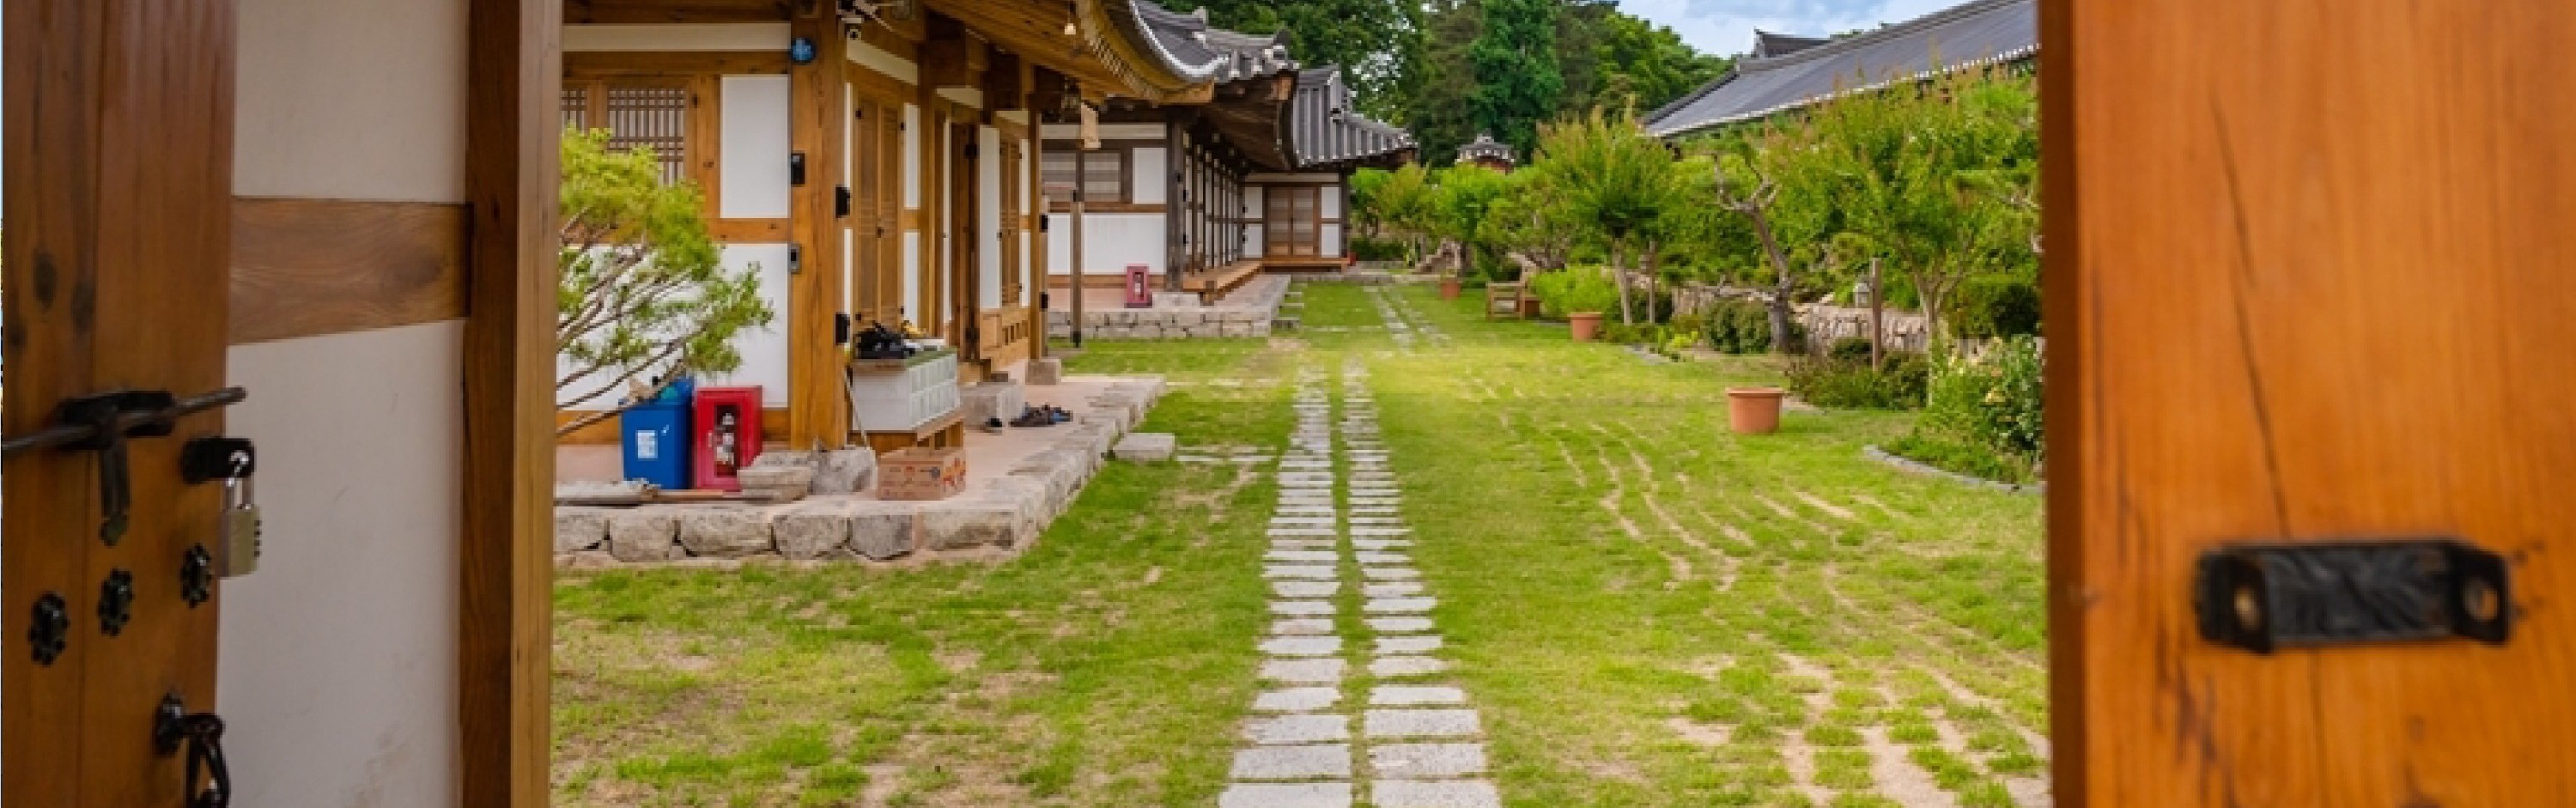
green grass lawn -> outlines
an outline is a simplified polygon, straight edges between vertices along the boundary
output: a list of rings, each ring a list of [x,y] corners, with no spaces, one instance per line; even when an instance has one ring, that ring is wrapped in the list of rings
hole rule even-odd
[[[1427,288],[1307,287],[1305,331],[1271,340],[1091,344],[1070,372],[1159,372],[1179,383],[1149,417],[1148,430],[1179,432],[1184,445],[1284,445],[1292,423],[1287,382],[1300,367],[1335,371],[1350,357],[1366,363],[1423,568],[1459,679],[1484,714],[1496,778],[1511,806],[2007,806],[2039,789],[2046,759],[2040,501],[1901,473],[1862,458],[1860,448],[1905,432],[1904,414],[1790,412],[1779,435],[1740,438],[1727,433],[1724,386],[1778,380],[1764,359],[1653,366],[1614,346],[1570,344],[1561,325],[1481,320],[1475,298],[1442,302]],[[556,802],[571,805],[1212,806],[1256,686],[1254,641],[1268,621],[1260,560],[1275,484],[1231,464],[1112,465],[1028,553],[1011,561],[910,567],[566,573],[557,586]],[[1383,294],[1448,337],[1398,350],[1371,300]]]

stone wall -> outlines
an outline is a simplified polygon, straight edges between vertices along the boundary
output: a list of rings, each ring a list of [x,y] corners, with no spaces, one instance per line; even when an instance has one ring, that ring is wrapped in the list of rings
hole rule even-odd
[[[1823,351],[1839,338],[1866,337],[1870,334],[1871,310],[1866,307],[1846,307],[1812,303],[1795,305],[1796,319],[1806,330],[1810,350]],[[1768,292],[1751,288],[1716,285],[1694,285],[1673,288],[1674,312],[1681,314],[1705,312],[1722,300],[1739,299],[1761,302],[1769,299]],[[1893,350],[1927,351],[1930,344],[1930,322],[1922,313],[1891,308],[1884,311],[1883,320],[1887,346]]]
[[[1196,305],[1188,295],[1160,296],[1155,308],[1139,309],[1116,308],[1084,311],[1085,340],[1138,340],[1269,337],[1282,299],[1290,288],[1287,277],[1263,276],[1246,283],[1215,305]],[[1070,338],[1073,318],[1070,311],[1052,310],[1048,312],[1048,335],[1052,338]]]
[[[1029,455],[1002,477],[972,484],[959,497],[929,502],[888,501],[852,496],[823,496],[785,504],[650,505],[628,508],[562,506],[555,509],[555,552],[558,566],[586,568],[638,565],[730,566],[753,560],[890,562],[909,557],[955,554],[968,557],[1017,552],[1032,544],[1053,519],[1068,510],[1081,488],[1099,471],[1115,441],[1138,424],[1165,387],[1160,377],[1140,377],[1113,384],[1088,402],[1092,407],[1076,423],[1061,425],[1050,447]]]

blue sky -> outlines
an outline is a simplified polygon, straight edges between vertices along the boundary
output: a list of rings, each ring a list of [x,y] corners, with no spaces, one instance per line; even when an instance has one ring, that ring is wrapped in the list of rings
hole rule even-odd
[[[1619,6],[1628,13],[1674,29],[1685,41],[1704,52],[1735,55],[1749,50],[1754,29],[1798,35],[1820,35],[1912,19],[1968,0],[1620,0]]]

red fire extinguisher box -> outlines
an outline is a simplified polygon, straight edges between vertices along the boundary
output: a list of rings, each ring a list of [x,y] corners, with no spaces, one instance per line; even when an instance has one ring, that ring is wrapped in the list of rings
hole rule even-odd
[[[1150,308],[1153,304],[1149,281],[1149,268],[1143,264],[1127,264],[1125,272],[1125,305],[1129,308]]]
[[[761,452],[761,418],[762,388],[758,386],[743,387],[700,387],[695,391],[694,408],[695,451],[693,481],[697,489],[739,491],[738,470],[751,464]]]

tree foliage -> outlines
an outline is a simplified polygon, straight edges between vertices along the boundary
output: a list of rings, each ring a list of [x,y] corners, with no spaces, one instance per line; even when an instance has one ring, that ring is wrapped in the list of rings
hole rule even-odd
[[[1564,83],[1556,52],[1556,17],[1560,0],[1483,0],[1483,28],[1466,52],[1476,85],[1468,97],[1473,122],[1482,130],[1528,155],[1536,145],[1538,124],[1558,112]]]
[[[576,409],[627,392],[633,384],[646,381],[653,392],[682,376],[737,370],[743,361],[731,340],[744,329],[768,326],[775,315],[758,293],[757,268],[728,274],[702,216],[704,194],[691,182],[664,183],[661,163],[649,148],[621,152],[607,149],[607,131],[568,132],[562,142],[562,166],[557,341],[564,360],[557,387],[565,408]],[[623,411],[622,405],[564,426],[566,433]]]

